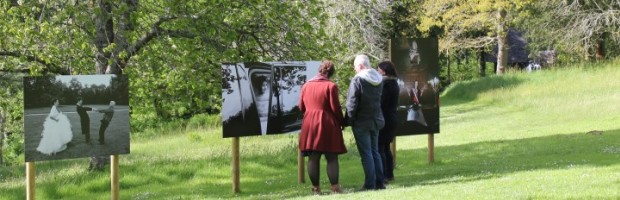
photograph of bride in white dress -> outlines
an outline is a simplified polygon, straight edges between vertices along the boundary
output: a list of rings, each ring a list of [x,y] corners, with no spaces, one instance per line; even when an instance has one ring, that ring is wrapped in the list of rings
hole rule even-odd
[[[73,76],[54,76],[24,77],[24,103],[25,161],[29,162],[34,161],[53,160],[86,157],[125,154],[129,154],[129,136],[130,132],[129,115],[129,94],[128,90],[129,82],[126,76],[106,75],[75,75]]]
[[[57,107],[59,104],[59,100],[55,99],[52,107],[49,113],[45,119],[43,126],[43,130],[40,137],[42,137],[36,150],[46,155],[51,155],[66,149],[66,144],[72,141],[73,135],[70,122],[66,115],[59,111]]]

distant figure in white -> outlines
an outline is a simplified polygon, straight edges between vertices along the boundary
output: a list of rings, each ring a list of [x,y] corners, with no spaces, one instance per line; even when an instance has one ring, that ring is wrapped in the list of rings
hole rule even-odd
[[[262,75],[261,76],[257,76],[255,80],[253,80],[254,88],[255,100],[258,113],[261,124],[261,134],[266,135],[267,130],[269,106],[270,89],[269,84],[270,78],[266,76]]]
[[[418,65],[420,64],[421,59],[420,55],[418,51],[418,46],[416,42],[414,41],[413,41],[410,46],[409,51],[409,55],[410,63],[411,63],[417,66]]]
[[[66,115],[58,110],[59,100],[56,99],[51,109],[49,114],[45,120],[43,126],[42,137],[40,142],[36,150],[47,155],[51,155],[66,149],[66,144],[72,140],[73,135],[71,129],[71,125],[69,120]]]

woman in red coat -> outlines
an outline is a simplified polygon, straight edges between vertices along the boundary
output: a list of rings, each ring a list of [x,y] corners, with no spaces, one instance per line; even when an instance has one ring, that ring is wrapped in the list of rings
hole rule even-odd
[[[302,88],[299,104],[299,108],[304,114],[299,142],[299,149],[304,156],[308,156],[308,173],[313,186],[312,191],[316,194],[320,194],[319,176],[320,157],[324,154],[327,161],[327,172],[333,194],[342,192],[338,184],[339,174],[338,154],[347,153],[344,143],[342,132],[344,125],[344,121],[338,94],[338,89],[337,85],[329,80],[335,71],[333,63],[328,60],[322,62],[319,68],[319,74],[305,83]]]

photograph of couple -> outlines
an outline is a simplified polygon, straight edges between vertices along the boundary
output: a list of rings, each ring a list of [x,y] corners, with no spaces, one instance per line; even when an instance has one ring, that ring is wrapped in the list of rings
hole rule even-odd
[[[118,77],[114,75],[91,75],[87,76],[26,77],[24,79],[24,107],[25,161],[55,160],[59,159],[124,154],[129,153],[129,121],[128,82],[127,77],[123,76]]]

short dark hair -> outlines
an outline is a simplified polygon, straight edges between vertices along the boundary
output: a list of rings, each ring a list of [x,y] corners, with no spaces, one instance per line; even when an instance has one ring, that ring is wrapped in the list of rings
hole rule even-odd
[[[396,77],[398,76],[396,71],[395,68],[394,64],[390,61],[383,61],[377,65],[382,70],[384,71],[387,76],[392,76]]]
[[[254,77],[255,78],[250,81],[252,81],[251,83],[256,94],[257,93],[262,95],[265,92],[262,87],[265,82],[269,81],[268,77],[265,75],[258,75]]]
[[[329,78],[333,75],[335,71],[334,66],[334,64],[329,60],[324,60],[319,67],[319,74],[321,74],[326,76]]]

